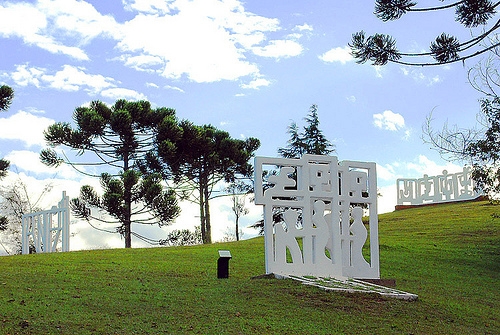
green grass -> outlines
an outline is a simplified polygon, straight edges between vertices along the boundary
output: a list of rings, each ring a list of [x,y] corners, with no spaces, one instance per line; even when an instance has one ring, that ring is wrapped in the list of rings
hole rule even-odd
[[[395,279],[399,289],[420,295],[416,303],[381,297],[374,294],[351,294],[325,291],[289,280],[250,279],[264,273],[264,253],[263,238],[258,238],[239,242],[192,247],[87,251],[41,255],[0,257],[0,334],[339,334],[500,334],[500,219],[493,219],[491,215],[500,209],[485,202],[476,202],[409,209],[379,216],[381,278]],[[216,279],[217,249],[229,249],[233,257],[230,263],[230,279]]]

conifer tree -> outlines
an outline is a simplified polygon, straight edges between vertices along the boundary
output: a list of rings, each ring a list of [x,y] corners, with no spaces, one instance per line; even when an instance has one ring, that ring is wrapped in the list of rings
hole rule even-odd
[[[431,42],[427,52],[415,53],[408,53],[400,52],[396,46],[396,40],[390,35],[377,33],[371,36],[366,37],[365,32],[361,31],[353,34],[350,45],[352,54],[359,64],[371,61],[373,65],[384,65],[390,62],[406,65],[412,65],[423,66],[445,64],[461,61],[483,54],[500,46],[498,39],[494,37],[500,25],[500,21],[495,19],[493,23],[489,22],[496,14],[496,10],[500,2],[494,2],[490,0],[463,0],[443,5],[425,8],[417,6],[417,1],[405,0],[376,0],[374,14],[384,22],[398,19],[407,13],[411,12],[415,14],[426,12],[442,10],[455,10],[455,20],[473,33],[473,37],[465,41],[461,41],[456,37],[447,33],[438,32],[436,39]],[[429,57],[433,57],[433,61],[428,61]]]
[[[14,94],[13,89],[8,86],[4,85],[0,87],[0,111],[7,111],[11,104]],[[0,158],[0,179],[4,178],[6,175],[10,165],[10,163],[7,159]],[[6,216],[0,215],[0,231],[6,230],[8,225],[8,220]]]
[[[160,172],[164,175],[171,175],[176,185],[176,188],[182,199],[198,203],[202,239],[203,243],[211,243],[211,222],[209,201],[215,186],[222,181],[230,183],[235,181],[237,176],[251,176],[253,169],[249,161],[261,144],[257,138],[248,138],[244,140],[234,139],[226,132],[218,129],[211,125],[198,126],[186,120],[179,121],[172,117],[166,117],[160,124],[156,140],[158,158],[149,156],[148,165],[150,171]]]
[[[292,122],[288,128],[288,132],[290,135],[287,147],[278,149],[278,153],[285,158],[299,158],[304,154],[327,155],[335,151],[335,146],[328,140],[319,127],[320,123],[318,113],[318,106],[314,104],[310,107],[308,115],[304,119],[307,125],[303,127],[303,131],[300,133],[296,123]]]
[[[147,154],[151,154],[156,127],[162,119],[175,114],[174,109],[164,108],[152,109],[150,103],[146,101],[131,102],[119,99],[111,108],[99,101],[93,101],[89,107],[77,107],[73,115],[77,128],[72,128],[70,124],[61,122],[51,125],[44,133],[46,141],[51,148],[43,150],[40,155],[42,162],[49,166],[57,166],[61,164],[67,164],[88,175],[78,167],[82,165],[106,169],[99,175],[103,191],[102,197],[91,186],[85,185],[81,187],[80,196],[71,200],[71,207],[76,216],[90,221],[91,219],[100,220],[115,225],[113,232],[121,233],[125,240],[125,247],[130,248],[132,244],[132,235],[151,243],[160,243],[132,231],[132,224],[149,224],[168,225],[179,215],[179,209],[173,190],[164,188],[160,174],[143,174],[139,169]],[[84,162],[70,161],[67,155],[59,156],[54,147],[63,146],[75,151],[78,157],[93,152],[93,161]],[[107,212],[115,220],[105,220],[91,215],[91,207]]]
[[[7,86],[8,85],[4,85],[0,87],[0,111],[7,111],[11,104],[14,96],[14,92],[11,87]],[[9,161],[4,159],[0,159],[0,179],[6,176],[8,170],[10,165]]]

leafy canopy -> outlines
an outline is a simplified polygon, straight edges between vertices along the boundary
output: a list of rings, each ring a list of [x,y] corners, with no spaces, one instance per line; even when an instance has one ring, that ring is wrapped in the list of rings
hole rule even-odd
[[[140,169],[147,155],[151,154],[157,126],[163,118],[176,114],[172,108],[151,108],[150,102],[144,101],[131,102],[119,99],[111,108],[99,101],[92,101],[88,107],[76,107],[73,118],[77,127],[73,128],[69,123],[54,123],[43,133],[50,148],[42,150],[40,157],[43,163],[49,166],[57,166],[64,163],[72,166],[82,173],[89,174],[78,168],[83,165],[106,170],[99,175],[103,193],[101,197],[90,185],[82,186],[79,197],[71,200],[72,210],[79,217],[87,220],[94,219],[118,225],[113,232],[118,232],[125,237],[125,247],[131,247],[131,235],[150,242],[154,241],[131,231],[132,217],[134,223],[167,225],[180,214],[174,192],[164,187],[160,174],[143,174]],[[89,162],[72,162],[65,156],[59,156],[54,148],[61,145],[68,147],[79,156],[89,153],[93,153],[94,160]],[[91,207],[105,211],[117,221],[107,221],[91,215]]]
[[[376,0],[374,14],[384,22],[399,19],[408,12],[425,12],[455,8],[455,20],[468,29],[478,28],[476,36],[462,42],[457,38],[444,32],[437,36],[436,40],[430,43],[429,51],[421,53],[403,53],[397,49],[395,39],[389,35],[377,33],[366,38],[364,31],[354,33],[350,45],[352,56],[360,63],[371,61],[373,65],[384,65],[390,62],[407,65],[431,65],[446,64],[464,60],[477,56],[495,48],[500,45],[499,39],[494,39],[497,30],[500,26],[500,20],[488,26],[489,22],[496,14],[496,8],[500,3],[487,0],[464,0],[445,5],[426,8],[417,8],[417,2],[408,0]],[[433,62],[426,61],[429,56],[433,58]],[[425,59],[415,63],[412,59]],[[484,45],[489,43],[489,47]]]
[[[7,111],[10,106],[12,102],[14,95],[14,91],[9,86],[3,85],[4,86],[0,86],[0,111]],[[9,161],[4,159],[0,159],[0,179],[1,179],[6,176],[8,170],[10,165]],[[6,222],[3,218],[1,222]]]
[[[318,113],[318,106],[314,104],[310,107],[308,115],[304,119],[306,122],[306,126],[304,126],[302,132],[299,132],[299,128],[295,122],[292,122],[288,129],[288,131],[290,138],[286,147],[278,149],[279,155],[285,158],[299,158],[304,154],[327,155],[335,151],[335,146],[328,140],[319,127],[320,123]]]
[[[189,121],[185,120],[178,121],[175,117],[170,116],[164,118],[160,124],[156,140],[158,159],[149,155],[148,160],[148,168],[154,171],[160,171],[165,175],[171,175],[184,199],[190,200],[200,205],[200,218],[202,239],[204,243],[211,243],[211,229],[209,203],[215,185],[221,181],[234,182],[237,175],[246,176],[251,176],[253,169],[249,161],[260,145],[260,141],[255,138],[249,138],[245,140],[233,139],[228,132],[220,130],[211,125],[196,125]]]

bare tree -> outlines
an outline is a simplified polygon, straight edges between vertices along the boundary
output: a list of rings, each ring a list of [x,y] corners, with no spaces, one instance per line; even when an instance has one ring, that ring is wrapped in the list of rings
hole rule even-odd
[[[41,210],[39,205],[42,200],[52,189],[52,183],[46,183],[41,192],[37,195],[28,189],[28,185],[20,178],[10,184],[0,187],[0,211],[5,216],[0,231],[0,246],[8,255],[21,253],[21,233],[22,215]]]
[[[235,181],[237,182],[231,184],[226,188],[226,192],[231,196],[231,208],[235,216],[235,236],[237,242],[240,238],[239,219],[243,216],[249,213],[249,211],[246,207],[246,196],[251,190],[251,186],[250,186],[239,180]]]

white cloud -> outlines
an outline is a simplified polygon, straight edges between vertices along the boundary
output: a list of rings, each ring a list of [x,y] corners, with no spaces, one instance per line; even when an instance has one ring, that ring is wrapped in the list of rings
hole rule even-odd
[[[113,78],[107,77],[100,75],[89,74],[85,72],[85,68],[68,65],[64,65],[62,69],[50,75],[47,70],[42,68],[28,67],[28,65],[17,65],[16,72],[12,73],[11,77],[17,84],[22,86],[33,85],[39,88],[46,87],[63,91],[74,92],[82,90],[86,91],[90,95],[100,95],[105,98],[118,99],[142,100],[148,98],[143,94],[130,89],[117,87],[116,82]]]
[[[125,5],[125,9],[131,11],[136,11],[153,14],[158,13],[166,13],[170,12],[170,8],[168,2],[164,0],[122,0],[123,4]]]
[[[168,78],[178,78],[185,73],[192,80],[196,82],[211,82],[223,79],[231,80],[258,72],[258,67],[244,60],[241,53],[229,38],[229,34],[207,17],[196,17],[196,13],[189,13],[170,17],[148,17],[140,14],[124,25],[124,31],[126,35],[118,44],[123,51],[144,53],[151,56],[160,57],[164,63],[162,75]],[[165,34],[164,31],[183,31],[183,34]]]
[[[222,80],[234,80],[247,76],[255,77],[259,75],[259,69],[256,63],[247,59],[247,53],[265,57],[285,58],[301,55],[304,48],[296,41],[301,35],[289,35],[288,39],[272,40],[265,45],[268,34],[281,29],[279,19],[265,17],[246,11],[240,0],[122,0],[125,9],[139,13],[130,20],[120,24],[110,15],[102,15],[88,2],[76,0],[39,0],[34,3],[15,3],[7,2],[0,6],[0,37],[19,37],[27,44],[36,46],[53,53],[63,54],[78,60],[89,60],[85,46],[98,37],[111,39],[116,41],[118,49],[126,55],[118,58],[125,65],[138,71],[155,72],[167,78],[180,78],[182,75],[195,82],[214,82]],[[294,31],[311,31],[312,27],[307,24],[295,26]],[[76,89],[76,86],[66,85],[67,89]]]
[[[166,89],[177,91],[181,93],[185,93],[186,92],[182,89],[178,87],[169,85],[164,86],[165,90]]]
[[[263,47],[257,47],[253,48],[253,52],[258,56],[275,58],[285,58],[297,56],[303,53],[303,49],[302,45],[295,41],[289,40],[271,40],[269,44]]]
[[[136,101],[139,100],[148,100],[146,96],[143,94],[133,90],[124,88],[110,88],[102,91],[101,94],[104,97],[109,98],[113,100],[121,99],[132,100]]]
[[[270,85],[272,83],[268,80],[263,78],[258,78],[256,79],[255,79],[249,83],[240,85],[241,88],[246,89],[258,89],[261,87],[266,87]]]
[[[90,4],[84,1],[70,0],[39,0],[35,4],[25,3],[6,3],[0,7],[0,35],[5,37],[16,36],[22,39],[26,44],[35,45],[54,54],[63,54],[79,60],[89,60],[88,56],[82,48],[83,45],[99,35],[112,36],[118,34],[118,27],[112,16],[102,15]]]
[[[35,87],[40,88],[41,84],[40,81],[40,77],[45,73],[46,69],[33,67],[29,67],[26,65],[16,65],[16,71],[11,74],[11,78],[17,85],[22,86],[34,85]]]
[[[95,75],[84,73],[85,68],[70,66],[72,65],[64,65],[62,70],[58,71],[53,75],[45,74],[39,78],[50,85],[51,88],[67,91],[78,91],[83,88],[90,93],[95,94],[107,88],[113,87],[115,86],[113,78],[105,77],[101,75]]]
[[[403,116],[397,113],[395,113],[389,110],[387,110],[382,113],[373,115],[373,122],[376,127],[382,129],[386,130],[395,131],[405,128],[405,121]]]
[[[78,172],[69,166],[64,164],[56,168],[47,166],[43,164],[40,160],[39,156],[39,152],[35,152],[24,150],[16,150],[11,152],[4,157],[11,162],[11,166],[15,166],[20,169],[28,173],[43,174],[47,174],[61,178],[70,179],[75,179],[82,176]]]
[[[414,81],[418,83],[422,83],[428,86],[431,86],[438,83],[442,82],[441,76],[437,75],[430,77],[425,73],[418,69],[409,69],[405,67],[401,67],[400,69],[403,75],[411,77]]]
[[[161,70],[165,62],[161,58],[157,56],[144,55],[132,56],[124,55],[119,58],[124,62],[124,65],[132,68],[138,71],[155,72]]]
[[[397,203],[397,190],[396,185],[394,179],[394,184],[389,185],[378,188],[378,192],[381,196],[377,200],[377,212],[380,214],[394,211]]]
[[[426,174],[430,176],[433,176],[442,174],[443,170],[447,170],[449,173],[453,173],[460,172],[464,167],[448,162],[444,165],[434,162],[424,155],[419,155],[416,162],[411,162],[406,164],[406,168],[410,173],[413,172],[415,173],[415,177],[420,177]],[[405,177],[411,177],[410,175]]]
[[[302,31],[313,31],[313,27],[310,25],[306,23],[302,24],[304,25],[297,25],[295,28],[295,30]]]
[[[10,140],[19,140],[25,143],[27,147],[38,145],[39,146],[44,146],[45,142],[43,134],[43,131],[47,129],[49,125],[53,124],[55,121],[51,119],[31,114],[24,111],[19,111],[19,112],[7,118],[0,118],[0,138]]]
[[[95,94],[106,88],[115,87],[114,79],[100,75],[86,74],[85,68],[68,65],[64,65],[62,69],[53,74],[49,74],[47,69],[34,67],[29,67],[26,65],[17,65],[16,71],[11,74],[11,78],[20,86],[34,85],[38,88],[47,87],[64,91],[78,91],[84,89],[91,94]]]
[[[146,85],[146,87],[158,88],[160,87],[156,84],[154,83],[148,82],[144,85]]]
[[[161,74],[167,78],[178,78],[185,75],[191,80],[197,82],[213,82],[221,80],[234,80],[244,76],[256,75],[260,72],[256,65],[246,60],[244,53],[266,39],[264,33],[279,30],[279,20],[262,17],[245,11],[239,1],[196,0],[192,1],[180,0],[169,2],[162,2],[149,0],[130,0],[125,2],[128,9],[141,11],[135,18],[123,24],[122,28],[123,36],[118,43],[118,47],[125,52],[160,58],[163,62]],[[140,67],[145,70],[145,65]]]
[[[382,180],[389,181],[394,181],[397,179],[394,166],[389,164],[383,165],[377,164],[377,178]]]
[[[352,95],[347,97],[346,96],[346,100],[347,100],[352,103],[355,103],[356,101],[356,97]]]
[[[334,48],[326,52],[319,56],[319,57],[322,61],[330,63],[335,62],[339,62],[342,64],[346,64],[346,63],[354,60],[350,52],[350,48],[347,46],[343,47],[340,47]]]

